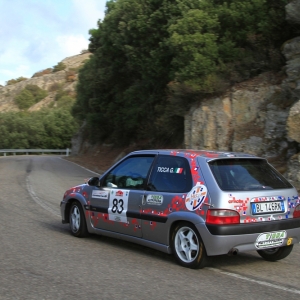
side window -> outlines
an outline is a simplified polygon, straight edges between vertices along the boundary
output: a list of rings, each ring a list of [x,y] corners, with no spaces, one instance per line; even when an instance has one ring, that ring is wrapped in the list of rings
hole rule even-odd
[[[123,161],[107,174],[103,181],[103,185],[102,186],[119,188],[138,189],[144,189],[144,184],[146,183],[146,179],[151,166],[155,156],[134,156],[128,158],[124,161]]]
[[[148,187],[150,190],[163,192],[180,193],[184,193],[189,192],[192,188],[192,178],[189,163],[186,158],[176,156],[160,155],[157,160],[153,169]]]

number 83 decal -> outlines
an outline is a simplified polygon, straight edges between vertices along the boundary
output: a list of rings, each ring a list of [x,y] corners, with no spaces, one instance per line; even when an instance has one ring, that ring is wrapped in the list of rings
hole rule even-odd
[[[124,208],[124,203],[123,199],[119,199],[119,200],[115,198],[114,200],[113,198],[113,203],[112,201],[113,205],[111,211],[112,213],[116,213],[117,212],[119,214],[121,214]]]
[[[109,207],[108,209],[109,219],[110,220],[118,222],[127,222],[127,218],[126,214],[128,207],[129,190],[111,190],[110,194]]]

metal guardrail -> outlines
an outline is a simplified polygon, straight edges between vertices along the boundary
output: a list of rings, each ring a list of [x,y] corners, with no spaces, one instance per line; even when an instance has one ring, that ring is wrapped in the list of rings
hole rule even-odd
[[[68,148],[66,149],[0,149],[0,156],[3,152],[3,156],[6,156],[7,153],[11,153],[14,155],[16,155],[16,153],[26,153],[27,156],[30,153],[42,153],[40,154],[49,153],[57,153],[64,154],[68,157],[71,152],[72,151]]]

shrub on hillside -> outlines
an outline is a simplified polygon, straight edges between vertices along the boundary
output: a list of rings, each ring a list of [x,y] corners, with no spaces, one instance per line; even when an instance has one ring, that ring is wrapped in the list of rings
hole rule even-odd
[[[7,87],[9,85],[17,84],[16,83],[29,79],[24,77],[18,77],[20,78],[8,80],[6,83]]]
[[[15,102],[17,105],[19,109],[27,109],[33,105],[35,104],[34,96],[33,96],[31,92],[25,89],[24,89],[14,98]]]
[[[51,72],[56,72],[61,71],[66,69],[66,65],[62,62],[59,62],[58,64],[53,67],[53,71]]]
[[[40,88],[36,85],[27,85],[14,99],[16,104],[19,108],[20,109],[27,109],[36,103],[40,101],[46,97],[48,92]]]
[[[77,77],[77,74],[75,70],[68,70],[70,71],[66,72],[66,81],[68,82],[72,82],[76,81]]]
[[[54,82],[48,89],[49,92],[53,92],[57,91],[61,88],[61,84],[57,82]]]
[[[47,68],[47,69],[37,72],[32,76],[32,78],[37,77],[43,76],[44,75],[51,74],[53,70],[52,68]]]

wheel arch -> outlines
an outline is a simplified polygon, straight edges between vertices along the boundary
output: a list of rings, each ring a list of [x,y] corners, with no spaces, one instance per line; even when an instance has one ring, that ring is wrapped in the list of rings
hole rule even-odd
[[[199,230],[198,230],[196,225],[200,223],[205,223],[205,220],[200,216],[196,214],[194,214],[190,212],[175,212],[171,214],[170,213],[170,217],[168,221],[170,222],[168,236],[168,246],[171,246],[172,242],[172,238],[176,227],[179,223],[186,222],[191,224],[199,234],[202,240],[201,232],[200,234]]]
[[[65,205],[64,217],[65,223],[69,223],[69,219],[71,207],[74,202],[79,202],[81,205],[84,212],[85,210],[86,200],[82,197],[76,197],[78,198],[73,197],[69,199],[68,199]]]

